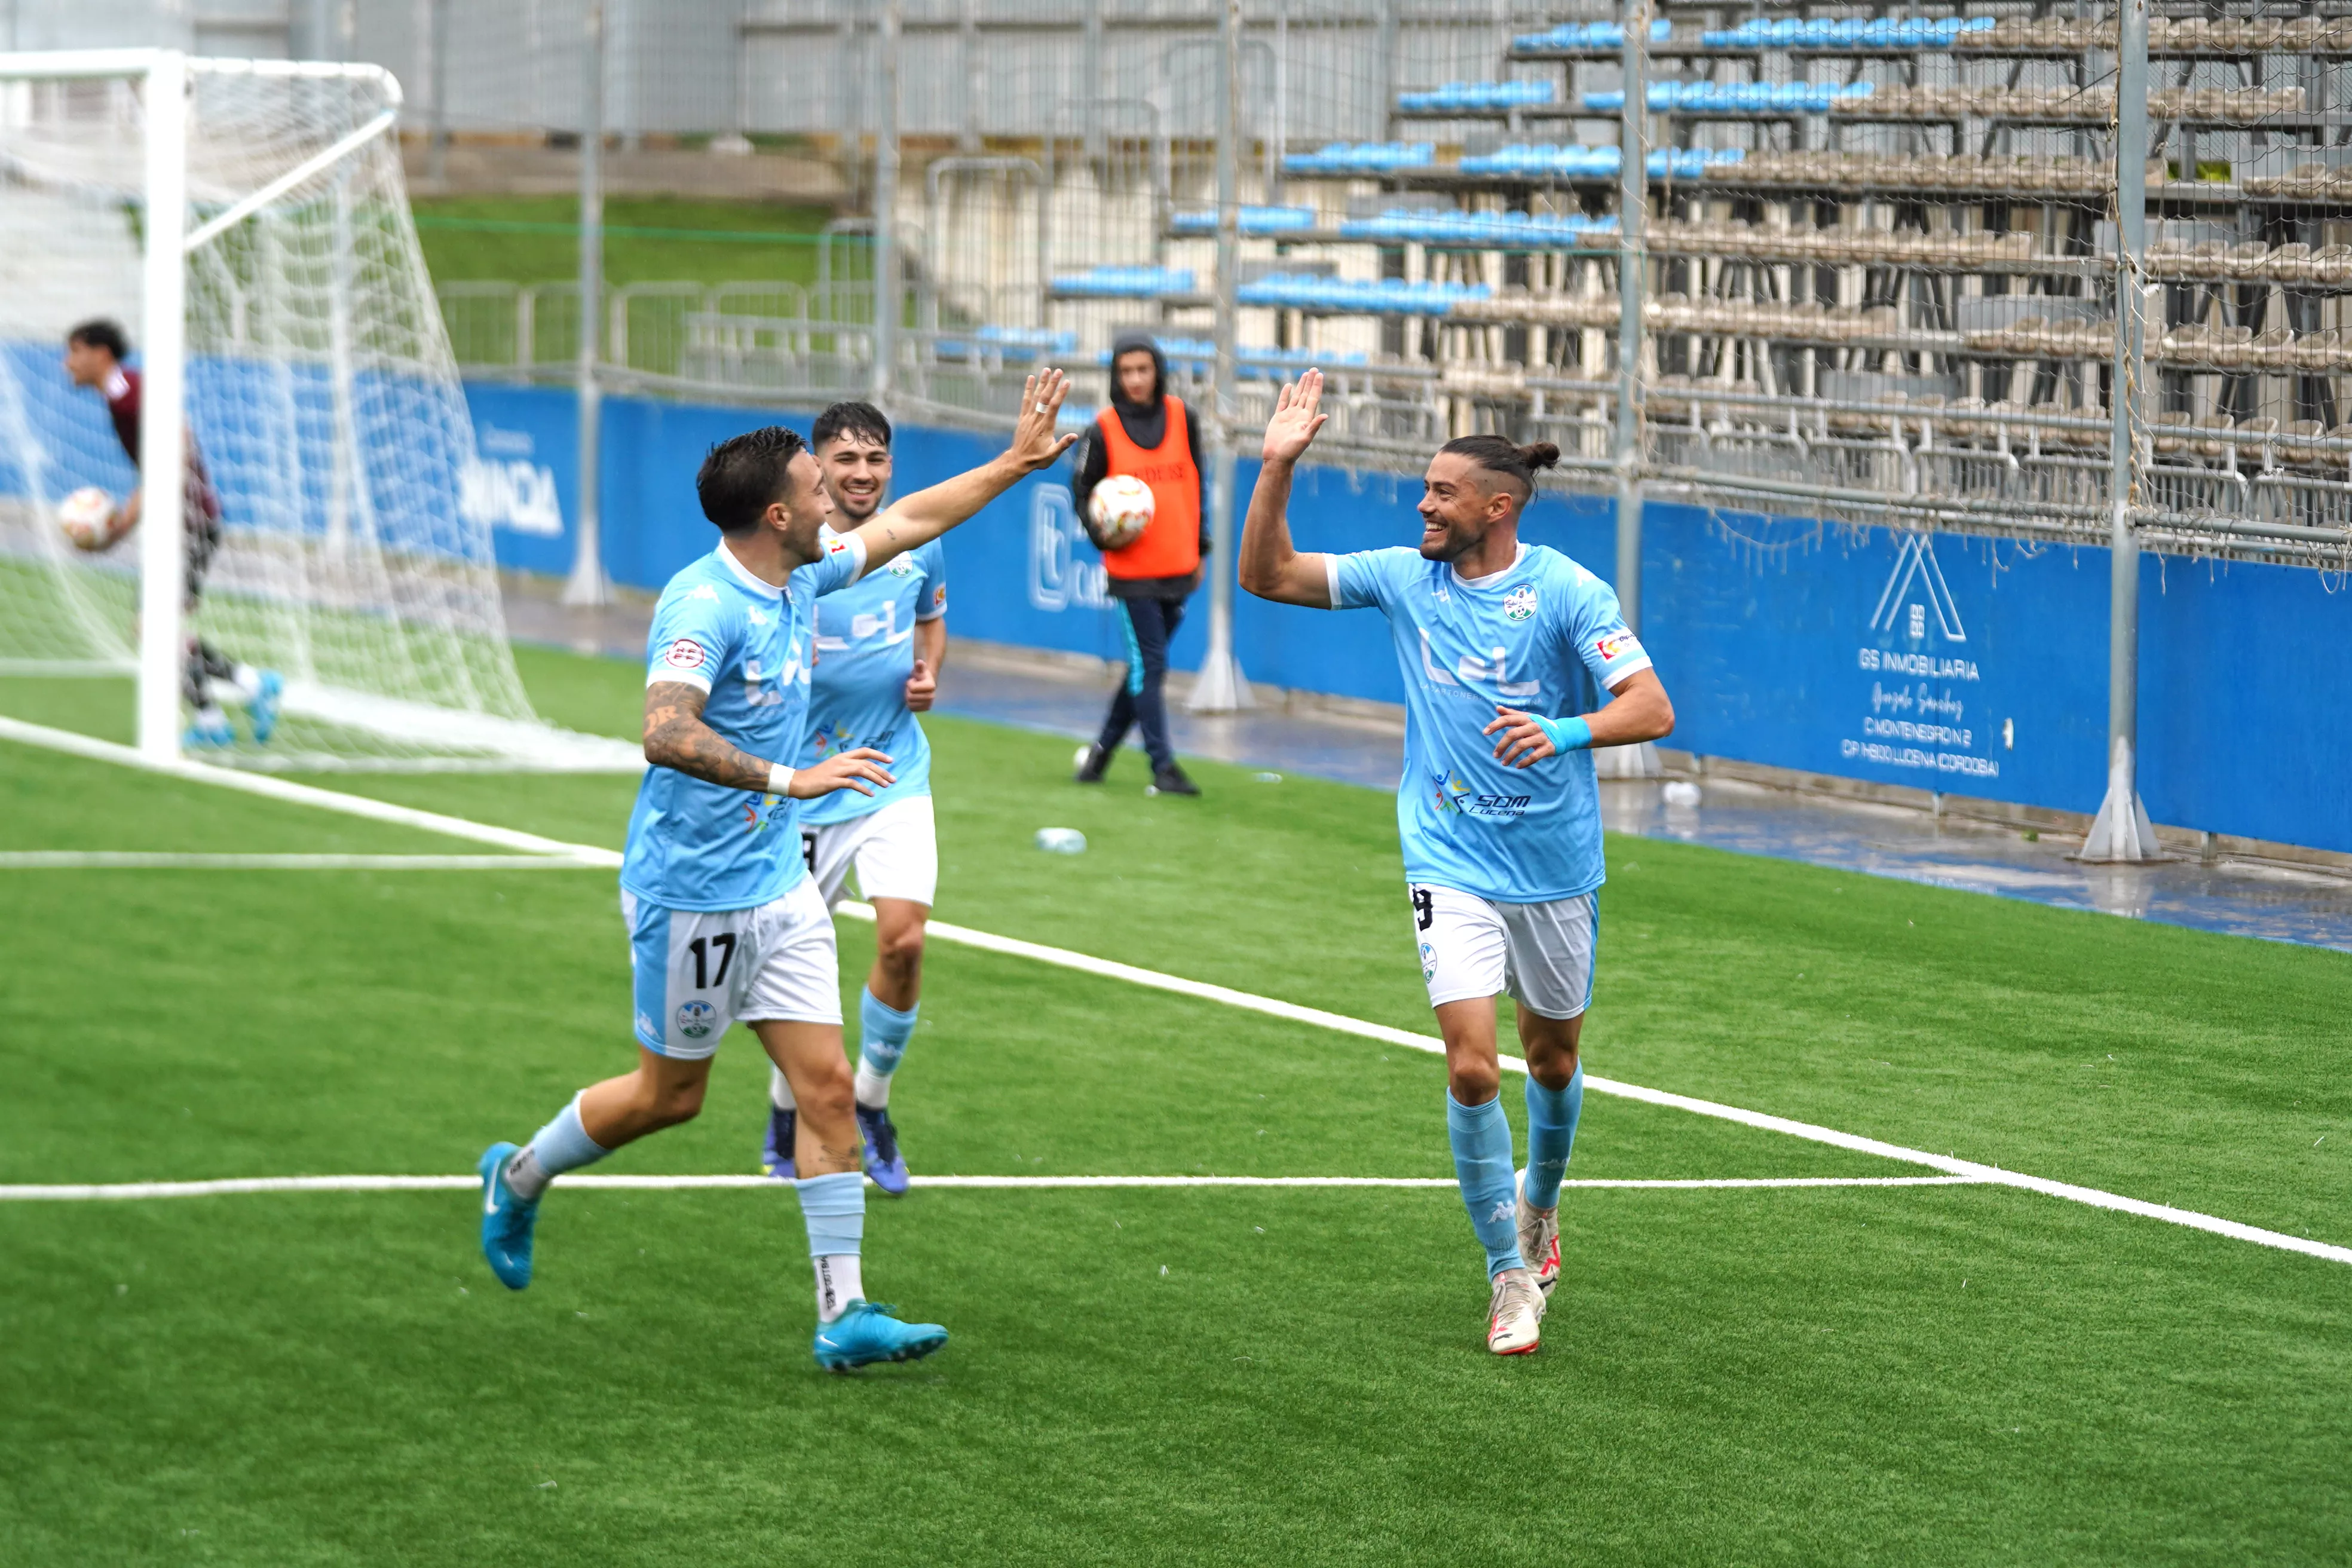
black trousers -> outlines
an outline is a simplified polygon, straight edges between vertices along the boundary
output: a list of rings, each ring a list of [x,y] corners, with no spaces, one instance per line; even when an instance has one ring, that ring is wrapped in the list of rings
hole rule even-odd
[[[1140,724],[1144,744],[1155,771],[1173,765],[1175,757],[1170,737],[1164,689],[1170,647],[1182,618],[1186,602],[1181,599],[1137,598],[1114,600],[1126,637],[1129,656],[1125,678],[1114,696],[1097,743],[1106,753],[1115,752],[1134,726]]]

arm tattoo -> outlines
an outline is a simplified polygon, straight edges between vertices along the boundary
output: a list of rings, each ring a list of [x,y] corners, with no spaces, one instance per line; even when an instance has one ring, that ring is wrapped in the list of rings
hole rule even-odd
[[[771,763],[740,750],[710,729],[700,719],[708,695],[691,684],[664,681],[647,687],[643,749],[647,761],[725,787],[764,792],[768,787]]]

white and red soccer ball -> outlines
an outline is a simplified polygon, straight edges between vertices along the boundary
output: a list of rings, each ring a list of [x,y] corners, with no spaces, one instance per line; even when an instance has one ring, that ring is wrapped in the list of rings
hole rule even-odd
[[[103,549],[112,542],[111,527],[117,507],[111,494],[95,486],[78,489],[59,502],[57,513],[58,523],[68,540],[78,548],[88,552]]]
[[[1088,507],[1090,520],[1104,549],[1119,549],[1138,540],[1153,517],[1155,503],[1153,493],[1146,481],[1130,475],[1117,475],[1105,478],[1092,490]]]

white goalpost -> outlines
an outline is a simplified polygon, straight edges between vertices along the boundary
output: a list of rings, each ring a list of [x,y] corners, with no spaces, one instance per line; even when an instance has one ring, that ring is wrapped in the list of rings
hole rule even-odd
[[[199,638],[219,663],[280,675],[284,715],[265,744],[241,725],[216,760],[254,767],[635,769],[643,761],[633,745],[556,730],[533,715],[507,642],[488,524],[467,521],[458,499],[475,450],[469,416],[407,205],[396,136],[399,85],[373,65],[201,59],[163,49],[0,55],[0,678],[133,677],[139,750],[159,759],[181,752],[191,646]],[[75,386],[61,365],[68,331],[85,320],[111,320],[127,331],[142,383],[134,468],[98,390]],[[142,500],[138,527],[106,550],[79,549],[59,525],[60,502],[86,486]]]

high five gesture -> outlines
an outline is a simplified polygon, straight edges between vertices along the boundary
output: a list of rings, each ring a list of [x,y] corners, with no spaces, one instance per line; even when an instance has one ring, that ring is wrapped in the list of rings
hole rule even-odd
[[[1286,507],[1294,468],[1328,416],[1319,410],[1324,381],[1318,369],[1310,368],[1296,382],[1283,386],[1264,438],[1261,471],[1250,502],[1238,562],[1240,584],[1259,597],[1319,608],[1331,608],[1328,567],[1325,555],[1295,552],[1286,521]]]

